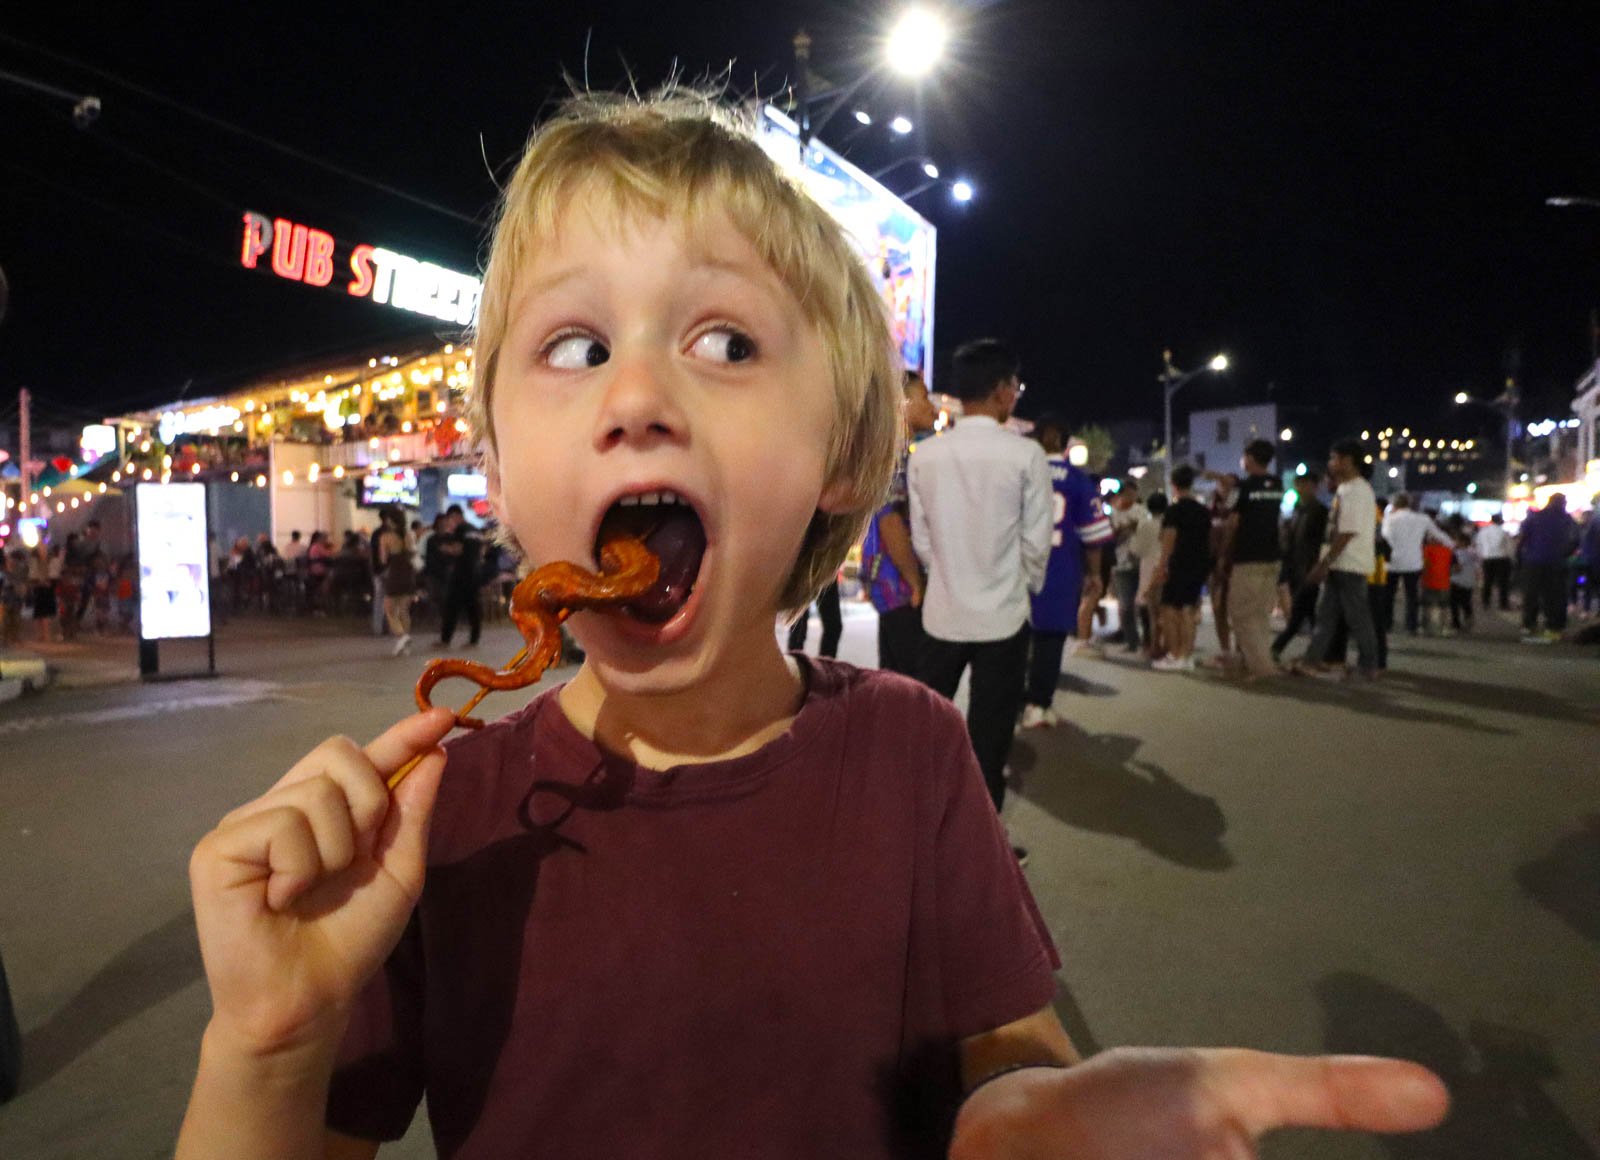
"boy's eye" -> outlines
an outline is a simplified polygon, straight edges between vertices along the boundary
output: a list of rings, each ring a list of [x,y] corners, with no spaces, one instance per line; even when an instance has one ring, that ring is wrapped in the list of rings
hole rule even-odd
[[[749,336],[730,328],[718,328],[707,332],[696,338],[690,352],[696,357],[719,362],[736,363],[747,361],[755,356],[756,350],[755,343]]]
[[[610,352],[602,343],[588,335],[573,334],[557,338],[548,345],[544,353],[545,360],[553,369],[568,370],[581,370],[600,366],[608,361]]]

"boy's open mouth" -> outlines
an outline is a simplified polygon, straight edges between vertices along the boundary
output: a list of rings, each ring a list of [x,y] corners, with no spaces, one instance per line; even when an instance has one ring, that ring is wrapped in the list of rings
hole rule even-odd
[[[595,544],[596,556],[601,545],[616,537],[627,536],[639,538],[661,561],[658,581],[648,593],[624,606],[625,613],[648,624],[663,624],[670,620],[688,600],[699,572],[706,545],[705,529],[693,506],[673,491],[664,490],[627,496],[610,506],[602,520]]]

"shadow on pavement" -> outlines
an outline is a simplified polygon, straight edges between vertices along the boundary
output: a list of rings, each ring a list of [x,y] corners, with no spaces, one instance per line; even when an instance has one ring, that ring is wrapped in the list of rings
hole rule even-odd
[[[1134,759],[1142,743],[1138,738],[1113,734],[1092,735],[1065,721],[1042,736],[1019,737],[1012,747],[1011,766],[1027,782],[1021,789],[1029,800],[1065,823],[1078,828],[1130,838],[1159,857],[1190,868],[1213,871],[1229,870],[1235,862],[1221,840],[1228,824],[1215,799],[1190,791],[1159,766]]]
[[[23,1091],[36,1089],[93,1047],[114,1030],[204,976],[193,913],[187,909],[154,930],[146,933],[103,966],[82,988],[44,1022],[25,1033],[23,1045]]]
[[[1523,891],[1567,923],[1588,941],[1600,943],[1600,869],[1600,815],[1588,815],[1583,824],[1583,828],[1561,839],[1547,855],[1518,867],[1516,878]]]
[[[1410,994],[1362,974],[1341,971],[1321,979],[1314,989],[1324,1008],[1324,1045],[1329,1052],[1384,1055],[1416,1061],[1438,1073],[1450,1089],[1452,1105],[1449,1117],[1441,1127],[1425,1133],[1376,1137],[1388,1154],[1401,1160],[1596,1160],[1598,1155],[1543,1088],[1560,1073],[1543,1038],[1510,1027],[1474,1022],[1463,1039],[1438,1012]]]
[[[1472,717],[1430,710],[1393,701],[1372,685],[1352,686],[1312,678],[1282,677],[1239,686],[1241,691],[1254,695],[1283,698],[1343,708],[1358,713],[1415,724],[1435,724],[1498,736],[1510,736],[1514,731],[1486,724]],[[1384,676],[1384,683],[1398,683],[1393,676]]]
[[[1113,697],[1119,695],[1120,690],[1113,686],[1098,683],[1067,672],[1061,672],[1057,682],[1057,689],[1078,695],[1092,697]]]
[[[1466,681],[1426,674],[1391,671],[1386,678],[1389,685],[1415,695],[1465,706],[1471,709],[1510,713],[1564,723],[1600,725],[1600,714],[1583,706],[1563,700],[1539,689]]]

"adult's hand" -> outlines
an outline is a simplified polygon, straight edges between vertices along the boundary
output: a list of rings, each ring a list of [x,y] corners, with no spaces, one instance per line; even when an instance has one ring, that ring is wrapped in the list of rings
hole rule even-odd
[[[1448,1095],[1441,1080],[1421,1066],[1396,1060],[1351,1056],[1294,1057],[1239,1049],[1115,1049],[1067,1070],[1030,1067],[979,1086],[960,1110],[949,1155],[952,1160],[1240,1160],[1256,1156],[1255,1142],[1264,1134],[1285,1126],[1381,1132],[1415,1131],[1438,1125],[1448,1109]]]

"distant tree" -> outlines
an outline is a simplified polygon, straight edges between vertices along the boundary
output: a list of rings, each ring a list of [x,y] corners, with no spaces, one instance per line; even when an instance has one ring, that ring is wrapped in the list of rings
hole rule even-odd
[[[1086,469],[1093,474],[1102,474],[1116,452],[1116,445],[1110,433],[1102,426],[1091,424],[1077,431],[1074,437],[1085,445],[1088,455]]]

